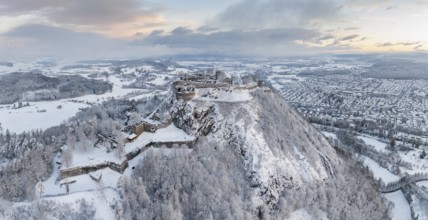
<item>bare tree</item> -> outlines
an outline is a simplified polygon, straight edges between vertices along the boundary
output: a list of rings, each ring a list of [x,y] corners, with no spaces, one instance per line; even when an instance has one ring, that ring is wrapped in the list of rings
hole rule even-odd
[[[62,163],[67,167],[69,167],[71,165],[73,158],[72,150],[69,146],[64,152],[62,156]]]
[[[115,133],[116,138],[115,139],[117,143],[116,152],[118,157],[121,158],[122,158],[125,153],[125,145],[124,141],[125,137],[123,133],[122,132],[117,130]]]

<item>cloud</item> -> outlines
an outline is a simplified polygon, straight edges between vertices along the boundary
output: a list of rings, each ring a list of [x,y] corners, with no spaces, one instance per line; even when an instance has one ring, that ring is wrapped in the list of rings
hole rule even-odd
[[[312,54],[339,48],[340,44],[333,47],[315,48],[302,43],[317,40],[330,40],[335,38],[331,35],[324,35],[315,30],[299,28],[277,28],[258,30],[237,30],[218,31],[213,30],[207,32],[180,26],[172,31],[156,30],[148,35],[136,34],[139,40],[129,41],[109,38],[99,34],[87,32],[79,32],[69,29],[44,25],[24,25],[7,32],[0,40],[0,51],[9,51],[9,53],[0,55],[0,59],[50,57],[74,59],[86,59],[135,58],[181,54],[207,54],[229,56],[264,56],[268,57]],[[11,41],[17,43],[11,45]]]
[[[387,10],[391,10],[397,7],[393,5],[390,6],[389,6],[385,9]]]
[[[61,23],[81,25],[100,25],[125,22],[133,20],[137,17],[146,16],[151,16],[157,12],[154,10],[143,8],[145,2],[133,0],[81,0],[39,0],[35,1],[19,0],[3,0],[0,4],[4,6],[0,11],[5,14],[27,13],[37,11],[42,11],[49,18],[57,23]]]
[[[338,40],[343,41],[349,41],[354,39],[360,36],[357,34],[352,34],[354,35],[349,35],[341,38]]]
[[[342,30],[348,31],[353,30],[357,30],[360,28],[356,27],[347,27]]]
[[[182,27],[178,27],[166,35],[150,35],[144,39],[144,43],[167,45],[174,47],[189,47],[202,48],[212,45],[216,47],[220,46],[239,45],[250,43],[257,43],[257,45],[266,44],[273,44],[286,43],[295,40],[312,38],[319,35],[316,31],[304,29],[296,28],[269,29],[248,31],[244,30],[219,31],[211,33],[197,32],[187,28]]]
[[[317,39],[320,41],[329,40],[336,38],[332,35],[330,34],[328,34],[323,36]]]
[[[192,30],[186,27],[180,27],[182,26],[178,27],[171,31],[171,35],[176,36],[181,36],[191,34],[194,32]]]
[[[380,7],[382,7],[390,3],[392,1],[390,0],[348,0],[348,1],[344,3],[344,5],[345,7],[359,10],[371,10],[376,9]]]
[[[317,31],[299,28],[282,28],[274,29],[252,30],[235,30],[207,32],[201,32],[197,30],[193,30],[183,27],[179,27],[166,34],[153,33],[143,39],[133,42],[137,45],[153,45],[164,46],[172,48],[186,48],[191,49],[196,52],[219,53],[222,55],[253,54],[253,55],[265,48],[264,55],[270,53],[275,54],[279,54],[281,48],[300,48],[304,51],[304,47],[294,42],[297,40],[308,40],[320,36]],[[298,53],[295,51],[282,51],[281,54]]]
[[[311,22],[317,22],[327,20],[334,19],[338,16],[339,6],[333,0],[251,0],[245,0],[229,7],[209,21],[208,25],[216,27],[226,27],[232,29],[251,29],[270,28],[280,28],[301,27],[302,24],[308,24]]]
[[[401,46],[413,46],[421,44],[421,42],[420,41],[417,41],[413,42],[398,42],[394,43],[390,42],[382,43],[377,43],[376,46],[379,47],[384,47]]]
[[[4,16],[15,17],[21,15],[37,15],[39,19],[30,23],[57,25],[79,31],[90,31],[116,37],[130,37],[136,32],[146,32],[167,24],[164,18],[161,14],[163,8],[143,0],[33,0],[29,1],[25,0],[2,0],[0,3],[0,13]]]
[[[172,54],[181,51],[159,46],[145,45],[137,47],[124,40],[112,39],[96,33],[78,32],[68,29],[43,25],[25,25],[14,29],[3,35],[3,39],[0,43],[0,51],[10,51],[6,54],[4,53],[0,55],[1,59],[24,58],[51,57],[73,59],[115,58],[134,57],[145,57]],[[10,41],[15,41],[19,39],[19,44],[11,46]]]
[[[412,48],[415,50],[419,50],[424,46],[420,44],[419,44],[414,47]]]

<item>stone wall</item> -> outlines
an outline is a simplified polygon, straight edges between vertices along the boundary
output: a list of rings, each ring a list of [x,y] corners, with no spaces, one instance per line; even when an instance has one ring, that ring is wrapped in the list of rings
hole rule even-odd
[[[135,125],[135,128],[134,126],[133,131],[137,136],[141,134],[145,131],[145,127],[144,123],[139,123],[141,124]]]
[[[183,99],[185,101],[189,101],[195,96],[195,92],[191,92],[187,93],[176,93],[176,97],[177,101],[179,99]]]
[[[173,148],[177,146],[180,148],[184,143],[188,148],[192,148],[196,140],[190,140],[188,141],[168,141],[150,142],[143,146],[133,151],[126,154],[124,160],[120,164],[112,162],[105,162],[97,164],[84,166],[74,167],[60,170],[60,179],[64,179],[64,178],[76,176],[96,171],[100,169],[109,168],[119,173],[123,173],[129,165],[128,161],[131,160],[141,153],[148,149],[150,147],[160,148],[164,147],[169,148]]]

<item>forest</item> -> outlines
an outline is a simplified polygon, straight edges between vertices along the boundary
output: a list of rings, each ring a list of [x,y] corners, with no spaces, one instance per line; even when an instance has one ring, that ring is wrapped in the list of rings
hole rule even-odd
[[[11,104],[20,101],[30,101],[53,100],[76,97],[88,94],[101,94],[111,90],[112,89],[112,85],[106,82],[100,80],[88,79],[78,75],[63,75],[56,77],[51,77],[43,75],[39,73],[27,72],[19,72],[17,73],[13,73],[2,75],[0,77],[0,104]]]

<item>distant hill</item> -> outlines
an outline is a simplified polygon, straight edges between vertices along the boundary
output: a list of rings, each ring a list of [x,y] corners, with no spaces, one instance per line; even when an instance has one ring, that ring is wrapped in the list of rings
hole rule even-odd
[[[0,61],[0,66],[13,67],[13,63],[9,62],[6,62]]]
[[[424,62],[417,62],[413,60],[405,59],[383,59],[381,60],[375,60],[373,66],[368,69],[364,76],[373,78],[396,79],[428,79],[428,63]]]
[[[49,77],[39,73],[31,73],[27,72],[25,73],[14,73],[2,75],[0,77],[0,104],[11,104],[18,101],[30,101],[53,100],[76,97],[88,94],[101,94],[108,91],[113,87],[109,83],[99,80],[88,79],[81,76],[75,75],[71,76],[67,75],[55,77]]]

